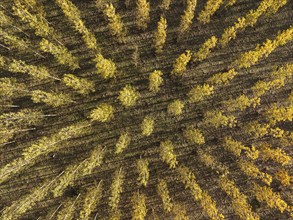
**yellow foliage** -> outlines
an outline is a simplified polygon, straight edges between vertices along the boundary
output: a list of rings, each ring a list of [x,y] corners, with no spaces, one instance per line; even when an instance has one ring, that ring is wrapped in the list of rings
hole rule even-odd
[[[138,28],[144,30],[146,29],[148,24],[150,21],[150,14],[149,16],[150,10],[150,3],[146,0],[136,0],[136,24]]]
[[[84,199],[82,207],[79,214],[79,218],[80,220],[89,219],[90,215],[95,211],[96,207],[100,201],[102,197],[103,188],[101,182],[99,182],[98,186],[94,186],[89,188]]]
[[[101,76],[105,79],[111,78],[115,77],[116,67],[115,63],[111,60],[104,58],[101,54],[97,54],[95,59],[92,60],[96,62],[96,72],[97,74],[101,74]]]
[[[171,201],[171,196],[170,198],[168,187],[166,181],[162,180],[159,180],[159,182],[157,186],[157,190],[158,194],[161,198],[163,203],[164,210],[167,212],[171,212],[171,211],[173,207],[173,205]]]
[[[121,168],[120,170],[116,170],[113,177],[110,189],[109,205],[111,209],[112,212],[116,212],[114,211],[118,210],[118,206],[120,199],[120,194],[121,194],[123,190],[122,185],[123,187],[124,177],[124,173]]]
[[[115,146],[115,153],[118,154],[122,152],[123,150],[129,146],[131,139],[130,135],[127,133],[122,133],[119,138]]]
[[[207,82],[210,84],[219,86],[222,85],[226,85],[238,74],[233,67],[232,69],[231,69],[227,72],[222,73],[218,73],[208,79]]]
[[[250,157],[252,159],[257,159],[258,157],[259,152],[258,152],[253,145],[252,148],[251,148],[244,146],[241,142],[237,141],[236,141],[231,137],[226,137],[225,139],[224,148],[228,151],[234,154],[235,156],[240,157],[241,155],[242,150],[246,150],[245,151],[248,157]]]
[[[144,194],[140,194],[139,192],[135,192],[131,199],[132,205],[132,220],[144,220],[145,217],[147,213],[146,203],[145,203],[146,198]]]
[[[88,117],[90,117],[92,121],[109,122],[110,120],[114,118],[114,108],[110,105],[105,103],[101,103],[103,104],[98,105],[96,109],[92,110],[90,116]]]
[[[280,181],[282,185],[287,186],[289,186],[291,181],[292,183],[293,181],[293,177],[289,175],[287,171],[285,169],[282,169],[278,170],[275,174],[275,178]]]
[[[149,76],[149,89],[152,93],[153,92],[157,93],[160,89],[159,87],[161,86],[163,82],[163,78],[162,77],[163,73],[159,70],[156,70],[152,72]]]
[[[187,140],[193,143],[195,143],[201,145],[205,143],[205,139],[201,131],[198,129],[191,127],[189,127],[184,130],[183,135]]]
[[[142,135],[147,136],[151,135],[153,133],[154,127],[154,119],[152,117],[148,116],[146,116],[143,121],[141,125]]]
[[[261,172],[253,163],[248,161],[242,160],[241,159],[238,163],[239,166],[244,173],[248,176],[255,178],[261,179],[265,184],[270,185],[272,181],[272,176],[269,175],[269,174]]]
[[[199,161],[203,163],[205,166],[209,167],[214,170],[218,173],[222,173],[226,174],[229,173],[228,168],[220,162],[215,159],[212,155],[200,149],[198,149],[197,152]]]
[[[185,207],[181,205],[178,203],[174,203],[172,210],[172,211],[174,215],[174,220],[189,220],[189,217],[187,216]]]
[[[278,104],[273,104],[264,114],[265,117],[269,120],[271,125],[275,125],[277,122],[284,121],[288,121],[292,122],[293,118],[293,105],[286,106],[286,107],[276,105]]]
[[[201,205],[210,218],[214,220],[219,220],[224,219],[224,215],[220,213],[219,212],[214,201],[212,199],[210,195],[205,191],[203,191],[202,196],[202,198],[200,200]]]
[[[62,80],[63,83],[67,86],[72,88],[78,92],[80,94],[81,94],[85,95],[95,91],[95,84],[91,81],[85,79],[79,78],[71,74],[65,74]]]
[[[31,65],[26,64],[24,61],[12,59],[13,60],[9,63],[8,64],[8,69],[10,72],[17,73],[25,73],[37,78],[41,80],[48,78],[50,78],[50,75],[48,71],[45,67],[42,67]]]
[[[126,30],[123,26],[123,24],[119,15],[117,14],[115,9],[112,3],[108,3],[110,4],[106,4],[105,8],[103,11],[103,12],[106,16],[108,20],[108,25],[110,32],[112,35],[117,37],[119,42],[124,42],[125,40]]]
[[[181,100],[177,99],[173,101],[168,105],[167,110],[167,112],[171,115],[176,116],[181,115],[184,107],[184,103]]]
[[[254,192],[256,197],[258,201],[262,202],[266,202],[270,208],[275,208],[279,209],[282,214],[286,209],[288,207],[287,203],[283,200],[281,198],[279,194],[275,192],[273,192],[271,188],[266,186],[262,187],[257,184],[255,184],[254,187]]]
[[[188,168],[183,165],[182,165],[177,168],[177,173],[179,174],[181,182],[185,185],[185,189],[190,189],[195,201],[199,201],[202,197],[202,190],[198,184],[197,184],[195,176]]]
[[[242,130],[247,134],[255,136],[256,138],[260,138],[268,134],[270,126],[267,124],[261,124],[256,121],[252,121],[244,125],[243,129]]]
[[[50,106],[54,107],[58,107],[64,105],[66,105],[73,102],[73,101],[70,95],[62,93],[50,93],[39,90],[34,90],[33,92],[32,90],[31,98],[34,103],[44,103]]]
[[[191,54],[190,50],[186,50],[185,53],[183,53],[178,57],[173,65],[172,75],[173,74],[177,76],[182,76],[185,71],[186,71],[186,67],[191,58],[192,54]]]
[[[235,127],[237,122],[234,116],[232,115],[227,115],[229,116],[223,115],[223,113],[219,110],[214,110],[212,111],[207,111],[205,114],[204,122],[205,124],[213,127],[218,128],[222,126],[227,126],[231,128]]]
[[[147,184],[149,177],[149,171],[148,167],[149,163],[146,159],[139,159],[136,164],[138,173],[139,175],[138,179],[137,179],[139,183],[139,185],[143,185],[145,188],[147,185]]]
[[[18,94],[25,88],[24,84],[20,83],[17,83],[17,82],[16,78],[9,77],[2,77],[4,78],[0,78],[0,96],[2,100],[9,99],[17,95]],[[1,64],[1,59],[0,62]]]
[[[243,94],[239,96],[235,99],[231,99],[224,102],[226,103],[224,103],[226,111],[231,112],[239,110],[242,111],[246,109],[247,108],[252,106],[254,108],[259,105],[260,105],[260,98],[256,97],[257,98],[250,98]]]
[[[205,6],[204,10],[202,10],[199,14],[198,19],[200,22],[205,24],[210,22],[210,19],[213,14],[217,11],[223,2],[223,0],[208,0]]]
[[[154,35],[154,44],[156,51],[156,53],[161,53],[163,52],[163,48],[166,40],[167,32],[167,20],[165,18],[161,16],[160,19],[160,20],[157,25],[157,30]]]
[[[167,163],[169,166],[169,168],[175,168],[177,166],[178,162],[176,158],[176,156],[173,151],[174,147],[171,141],[169,140],[165,141],[162,141],[160,144],[160,156],[163,162]]]
[[[227,176],[224,175],[220,177],[218,182],[221,189],[225,191],[232,199],[232,207],[234,211],[241,219],[258,220],[260,219],[258,215],[252,211],[252,207],[250,205],[247,201],[247,196],[241,193],[237,187],[234,181],[228,179]]]
[[[214,36],[212,36],[212,37],[205,41],[201,46],[198,52],[194,53],[193,56],[194,57],[193,60],[194,62],[198,61],[202,61],[207,58],[207,56],[211,53],[211,49],[215,47],[217,42],[217,38]]]
[[[183,15],[181,17],[180,25],[179,30],[181,34],[187,31],[188,30],[192,23],[193,17],[194,19],[194,14],[195,8],[197,4],[197,0],[187,0],[187,5]]]
[[[162,2],[160,6],[161,9],[166,11],[169,10],[170,6],[172,0],[162,0]]]
[[[78,68],[79,68],[78,59],[71,54],[67,49],[66,47],[58,45],[56,45],[43,38],[40,43],[40,49],[45,52],[51,53],[57,60],[60,64],[69,66],[70,68],[70,69],[74,70]]]
[[[285,132],[285,131],[277,127],[275,128],[270,128],[269,130],[269,134],[276,138],[282,138],[284,136]]]
[[[260,149],[261,151],[261,155],[262,159],[266,160],[271,159],[276,162],[280,163],[283,166],[287,164],[291,161],[291,157],[285,153],[282,149],[279,148],[275,149],[270,148],[270,146],[266,144],[262,144]]]
[[[129,85],[127,85],[121,90],[120,90],[118,98],[123,106],[127,107],[131,107],[135,105],[140,96],[139,92],[133,87]]]
[[[94,50],[98,49],[96,40],[94,36],[85,26],[80,16],[80,12],[76,6],[69,0],[55,0],[55,1],[59,6],[67,17],[71,23],[73,23],[76,30],[81,34],[82,34],[82,37],[86,44],[89,49],[93,49]]]
[[[214,92],[214,87],[207,84],[202,84],[204,85],[199,85],[194,87],[190,90],[188,94],[190,102],[197,102],[202,101],[208,96],[212,95]]]

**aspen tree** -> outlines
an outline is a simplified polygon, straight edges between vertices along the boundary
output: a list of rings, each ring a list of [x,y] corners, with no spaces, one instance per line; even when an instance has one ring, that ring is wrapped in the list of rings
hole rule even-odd
[[[287,164],[292,160],[290,156],[286,154],[283,150],[279,148],[275,149],[270,148],[270,147],[268,144],[262,143],[260,147],[261,154],[260,154],[263,160],[267,160],[270,159],[281,164],[283,166]]]
[[[278,170],[275,174],[275,178],[279,181],[280,181],[282,185],[287,186],[289,186],[291,181],[292,183],[293,181],[293,177],[289,175],[287,171],[285,169],[282,169]]]
[[[266,57],[276,49],[277,47],[285,45],[285,44],[293,39],[293,27],[291,27],[278,33],[278,34],[273,41],[268,39],[261,45],[257,45],[255,49],[244,53],[240,55],[240,57],[233,63],[236,65],[241,68],[248,68],[252,65],[256,64],[260,58],[261,59],[264,55]]]
[[[159,7],[163,10],[165,11],[169,10],[170,6],[172,2],[172,0],[162,0],[162,1]]]
[[[157,29],[154,35],[154,45],[156,52],[157,53],[161,53],[163,52],[163,48],[166,40],[167,34],[167,22],[166,18],[165,18],[161,16],[159,22],[157,24]]]
[[[153,118],[149,116],[146,116],[142,122],[141,125],[142,135],[146,136],[150,136],[153,132],[154,128],[154,123],[155,123]]]
[[[200,200],[201,205],[204,210],[211,219],[212,219],[218,220],[225,219],[223,214],[220,213],[217,208],[215,203],[212,199],[210,195],[205,191],[203,191],[202,196]]]
[[[260,98],[256,97],[257,98],[250,98],[247,96],[243,94],[237,97],[238,98],[228,100],[224,102],[225,109],[227,112],[231,112],[239,110],[242,111],[246,109],[247,108],[252,106],[254,108],[259,105],[260,105]]]
[[[203,101],[206,97],[211,96],[214,92],[214,87],[207,84],[202,84],[204,85],[199,85],[194,87],[190,90],[188,94],[189,98],[189,101],[192,103]]]
[[[187,3],[186,8],[183,15],[181,17],[180,25],[179,29],[180,33],[181,34],[187,31],[190,27],[192,23],[193,17],[194,19],[194,14],[195,8],[197,4],[197,0],[187,0]]]
[[[146,197],[145,195],[138,192],[134,193],[131,199],[132,207],[132,213],[131,211],[132,218],[130,219],[135,220],[144,220],[146,216],[147,212],[146,203]]]
[[[44,136],[34,143],[27,148],[24,149],[22,153],[22,157],[17,158],[12,161],[4,166],[0,168],[0,183],[1,183],[9,179],[14,175],[31,166],[34,165],[39,157],[48,155],[51,152],[57,151],[61,148],[57,143],[76,137],[82,136],[84,134],[90,131],[89,126],[91,125],[87,121],[83,121],[68,126],[60,129],[57,133],[53,134],[48,137]]]
[[[131,85],[127,85],[121,90],[120,90],[118,98],[122,105],[126,107],[133,107],[137,102],[140,97],[140,95],[138,91],[132,86]]]
[[[55,1],[57,4],[62,10],[71,23],[73,23],[76,30],[77,31],[81,34],[84,41],[89,49],[96,50],[98,50],[98,48],[95,36],[86,28],[82,20],[81,19],[80,12],[76,6],[69,0],[55,0]]]
[[[73,102],[73,101],[70,95],[63,93],[51,93],[45,92],[41,90],[34,90],[33,92],[32,90],[31,98],[34,103],[44,103],[48,105],[53,107],[57,107],[61,106],[66,105]]]
[[[12,34],[5,31],[0,27],[0,31],[1,41],[5,42],[3,43],[5,44],[12,48],[14,48],[20,50],[28,50],[27,41],[16,36]]]
[[[223,0],[208,0],[204,8],[199,14],[198,19],[201,23],[205,24],[210,22],[210,19],[213,14],[219,9],[223,2]]]
[[[80,220],[89,219],[90,215],[95,211],[97,205],[100,201],[102,199],[103,189],[103,185],[100,180],[100,182],[97,186],[93,186],[89,188],[88,189],[85,197],[83,203],[82,207],[79,213],[79,218]]]
[[[245,220],[243,219],[259,220],[260,218],[257,214],[252,211],[252,207],[250,205],[247,201],[247,196],[241,193],[233,180],[229,180],[226,175],[222,175],[219,179],[218,181],[220,188],[224,191],[231,197],[232,201],[232,207],[234,211],[240,218],[241,219]]]
[[[64,74],[64,77],[62,78],[62,82],[67,86],[72,88],[78,92],[79,94],[86,95],[90,93],[95,91],[95,85],[92,81],[85,79],[74,76],[76,75],[70,74]]]
[[[41,80],[43,80],[48,78],[52,78],[57,79],[51,76],[46,68],[41,66],[36,66],[27,64],[23,61],[21,60],[17,60],[13,59],[9,62],[7,62],[7,66],[9,71],[13,73],[24,73]]]
[[[113,177],[110,189],[109,205],[111,209],[111,212],[116,212],[114,211],[118,210],[118,206],[120,199],[121,194],[123,190],[123,184],[125,176],[125,175],[122,169],[121,168],[117,170],[116,170],[113,176]]]
[[[11,78],[3,77],[5,78],[0,78],[0,96],[2,100],[7,99],[13,98],[14,97],[18,95],[19,95],[20,92],[24,90],[25,87],[24,84],[20,83],[17,82],[16,78],[9,77]]]
[[[0,27],[5,27],[3,28],[10,26],[12,24],[12,20],[3,12],[5,11],[0,10]]]
[[[217,128],[218,128],[222,126],[226,126],[232,128],[236,126],[237,122],[237,121],[233,115],[223,115],[223,113],[219,110],[212,110],[214,111],[209,111],[205,113],[204,123],[207,125]]]
[[[120,154],[123,150],[129,146],[131,139],[131,135],[130,137],[129,133],[125,132],[126,133],[122,133],[118,139],[118,140],[115,146],[115,154]]]
[[[168,105],[167,110],[168,114],[175,116],[181,115],[184,107],[184,103],[181,100],[177,99],[173,101]]]
[[[180,178],[180,181],[185,185],[185,189],[190,189],[191,193],[192,194],[195,201],[199,201],[202,197],[202,192],[203,192],[199,185],[197,184],[195,176],[188,168],[183,165],[180,166],[176,169],[178,170],[176,170]]]
[[[276,0],[278,1],[273,1],[273,2],[270,6],[266,12],[268,15],[272,15],[276,13],[279,9],[280,8],[285,5],[288,1],[289,0]]]
[[[56,34],[53,28],[49,26],[48,22],[47,21],[40,13],[35,15],[30,13],[28,10],[28,8],[24,5],[22,1],[18,0],[14,0],[14,4],[12,7],[12,9],[15,15],[19,17],[22,21],[27,22],[31,28],[35,30],[35,34],[37,35],[45,38],[49,36],[53,36]]]
[[[147,28],[148,24],[150,21],[150,3],[146,0],[136,0],[136,24],[139,29],[144,30]]]
[[[165,180],[159,180],[159,182],[157,186],[157,192],[161,199],[163,204],[163,209],[164,207],[165,212],[171,212],[173,206],[168,188],[167,184]]]
[[[266,202],[269,207],[272,208],[276,208],[282,213],[287,209],[288,205],[285,201],[281,199],[280,194],[276,192],[273,192],[271,188],[267,186],[265,186],[261,187],[260,185],[256,184],[254,184],[254,193],[256,197],[257,200],[261,202]]]
[[[202,133],[199,129],[191,127],[188,127],[184,130],[183,135],[186,139],[192,143],[198,144],[201,145],[205,143],[205,139]]]
[[[259,151],[254,148],[256,147],[252,146],[251,148],[244,146],[241,142],[234,140],[232,137],[228,136],[230,137],[226,137],[224,141],[224,148],[228,151],[234,154],[235,156],[240,157],[241,155],[242,150],[244,150],[248,157],[249,157],[254,160],[255,159],[257,159],[259,154]]]
[[[116,66],[114,62],[112,60],[104,58],[101,54],[97,54],[95,59],[92,60],[96,62],[96,73],[101,75],[104,79],[113,78],[115,77],[116,70]]]
[[[48,40],[43,38],[40,43],[40,49],[45,52],[51,53],[56,59],[60,64],[69,66],[70,68],[70,69],[74,70],[78,68],[79,68],[78,59],[75,57],[68,51],[66,47],[58,45],[53,44],[53,43],[48,41]]]
[[[278,104],[273,104],[263,115],[265,116],[270,123],[271,125],[275,125],[277,122],[284,121],[288,121],[292,122],[293,118],[293,105],[292,105],[285,107],[276,105]]]
[[[80,197],[80,194],[78,194],[78,196],[73,200],[67,200],[63,206],[63,207],[59,212],[57,216],[57,220],[72,219],[74,219],[74,215],[75,207],[74,207],[78,198]]]
[[[149,163],[148,160],[144,159],[141,159],[137,160],[136,164],[138,175],[139,175],[137,179],[139,185],[144,185],[142,186],[146,187],[149,179],[149,171],[148,167]]]
[[[251,121],[253,122],[246,123],[243,128],[242,131],[243,131],[247,134],[254,136],[257,138],[259,138],[263,137],[270,132],[269,131],[270,126],[267,124],[261,124],[256,121]]]
[[[107,122],[108,122],[114,118],[114,108],[110,105],[105,103],[101,103],[103,104],[98,105],[96,109],[92,110],[91,113],[89,117],[90,117],[92,121]]]
[[[101,147],[95,147],[90,153],[89,157],[87,158],[79,164],[77,164],[69,165],[66,169],[63,175],[54,182],[51,192],[52,192],[54,197],[56,197],[61,196],[69,185],[73,185],[75,180],[79,179],[81,177],[88,175],[90,175],[96,167],[98,167],[102,164],[105,153],[104,149],[101,149]]]
[[[250,177],[256,178],[259,179],[265,183],[265,184],[270,185],[272,181],[272,176],[266,173],[262,172],[256,167],[254,163],[250,162],[251,161],[240,160],[238,163],[238,164],[240,168],[244,173],[246,175]]]
[[[107,17],[108,21],[108,27],[110,31],[111,34],[117,38],[119,42],[125,42],[126,29],[123,26],[123,24],[120,15],[116,13],[116,11],[112,3],[108,3],[110,4],[106,4],[105,8],[103,11],[104,15]]]
[[[162,77],[163,73],[159,70],[156,70],[151,73],[150,72],[149,79],[149,91],[157,93],[158,91],[159,93],[160,87],[163,83],[163,81],[164,81]]]
[[[174,203],[172,210],[172,212],[174,215],[174,220],[189,220],[189,217],[187,216],[185,207],[181,205],[178,203]]]
[[[192,55],[190,51],[191,50],[186,50],[185,53],[183,53],[176,59],[174,65],[173,63],[173,67],[172,74],[173,74],[177,76],[182,76],[185,71],[186,71],[186,67],[190,60]]]
[[[233,68],[228,71],[223,73],[218,73],[208,79],[207,82],[209,84],[220,86],[222,85],[226,85],[238,74],[235,70],[234,68]]]
[[[198,61],[202,61],[206,59],[209,54],[211,53],[211,49],[212,49],[216,46],[217,40],[218,39],[214,36],[213,36],[207,40],[202,44],[197,52],[193,54],[193,60],[194,62]]]
[[[206,151],[206,152],[200,149],[198,149],[197,152],[199,161],[203,163],[206,166],[216,171],[217,173],[228,174],[229,172],[227,167],[218,161],[210,154]]]
[[[174,147],[171,141],[169,140],[164,141],[160,142],[160,156],[163,162],[164,162],[168,165],[170,169],[175,168],[177,166],[178,162],[174,153]]]
[[[237,1],[238,0],[226,0],[222,1],[224,2],[226,8],[234,5]]]

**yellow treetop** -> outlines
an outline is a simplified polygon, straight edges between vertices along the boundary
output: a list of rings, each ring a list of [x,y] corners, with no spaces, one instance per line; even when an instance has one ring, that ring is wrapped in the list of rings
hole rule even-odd
[[[208,0],[206,3],[205,7],[199,14],[198,19],[200,22],[205,24],[210,22],[210,19],[213,14],[217,11],[223,2],[223,0]]]
[[[115,146],[115,153],[118,154],[122,152],[123,150],[129,146],[131,139],[130,135],[126,132],[124,133],[122,133],[119,138]]]
[[[207,97],[213,94],[214,92],[214,87],[207,84],[202,84],[204,85],[199,85],[194,87],[190,90],[188,94],[190,102],[198,102],[202,101]]]
[[[181,34],[187,31],[191,25],[192,23],[193,17],[194,19],[194,14],[195,8],[197,4],[197,0],[187,0],[187,3],[186,8],[183,15],[181,17],[180,25],[179,30]]]
[[[93,61],[97,62],[96,63],[96,72],[97,74],[101,74],[101,76],[105,79],[111,78],[115,77],[116,67],[115,63],[111,60],[104,58],[101,54],[97,54],[95,59]]]
[[[66,105],[73,102],[73,101],[70,95],[63,93],[51,93],[40,90],[34,90],[33,92],[32,90],[31,98],[34,103],[44,103],[50,106],[54,107],[58,107],[64,105]]]
[[[85,95],[95,91],[95,86],[93,82],[92,81],[77,77],[75,75],[71,74],[65,74],[62,80],[63,83],[67,86],[72,88],[78,92],[80,94]]]
[[[141,125],[142,135],[147,136],[151,135],[153,133],[154,127],[154,119],[152,117],[148,116],[146,116],[142,122]]]
[[[103,104],[98,105],[96,109],[92,110],[90,116],[89,116],[91,119],[93,121],[108,122],[114,118],[114,107],[113,107],[110,105],[105,103],[101,103]]]
[[[126,107],[131,107],[135,105],[140,96],[139,92],[133,87],[129,85],[127,85],[121,90],[120,90],[118,98],[122,105]]]
[[[150,21],[150,14],[149,16],[150,10],[150,3],[146,0],[136,0],[136,24],[138,28],[144,30],[146,29],[148,24]]]
[[[205,139],[202,133],[199,129],[191,127],[189,127],[184,130],[183,135],[187,140],[193,143],[195,143],[201,145],[205,143]]]
[[[149,179],[149,170],[148,166],[149,164],[148,160],[144,159],[139,159],[136,164],[137,168],[138,174],[139,175],[137,179],[139,184],[140,185],[144,185],[142,186],[146,187]]]
[[[141,193],[138,192],[134,193],[131,199],[132,207],[132,220],[144,220],[147,213],[146,202],[146,198],[144,194],[139,194]]]
[[[168,105],[167,110],[167,112],[171,115],[176,116],[181,115],[184,107],[184,103],[180,100],[178,99],[173,101]]]
[[[213,36],[207,40],[202,44],[197,52],[193,54],[193,60],[194,62],[198,61],[202,61],[206,59],[209,54],[211,53],[211,49],[212,49],[216,46],[217,40],[218,39],[214,36]]]
[[[153,92],[157,93],[160,89],[160,87],[163,83],[163,79],[162,77],[163,73],[159,70],[156,70],[152,72],[149,76],[149,89],[152,93]]]
[[[177,76],[182,76],[185,71],[186,71],[186,67],[191,58],[192,54],[191,54],[190,50],[186,50],[185,53],[183,53],[176,59],[174,65],[173,63],[173,67],[172,74],[173,74]]]
[[[157,25],[157,29],[154,35],[154,45],[156,52],[157,53],[161,53],[163,52],[163,48],[166,40],[167,34],[167,20],[163,17],[161,16],[159,21]]]
[[[174,153],[174,147],[171,141],[169,140],[165,141],[162,141],[160,144],[160,156],[163,162],[164,162],[169,165],[169,168],[175,168],[177,166],[178,162]]]

